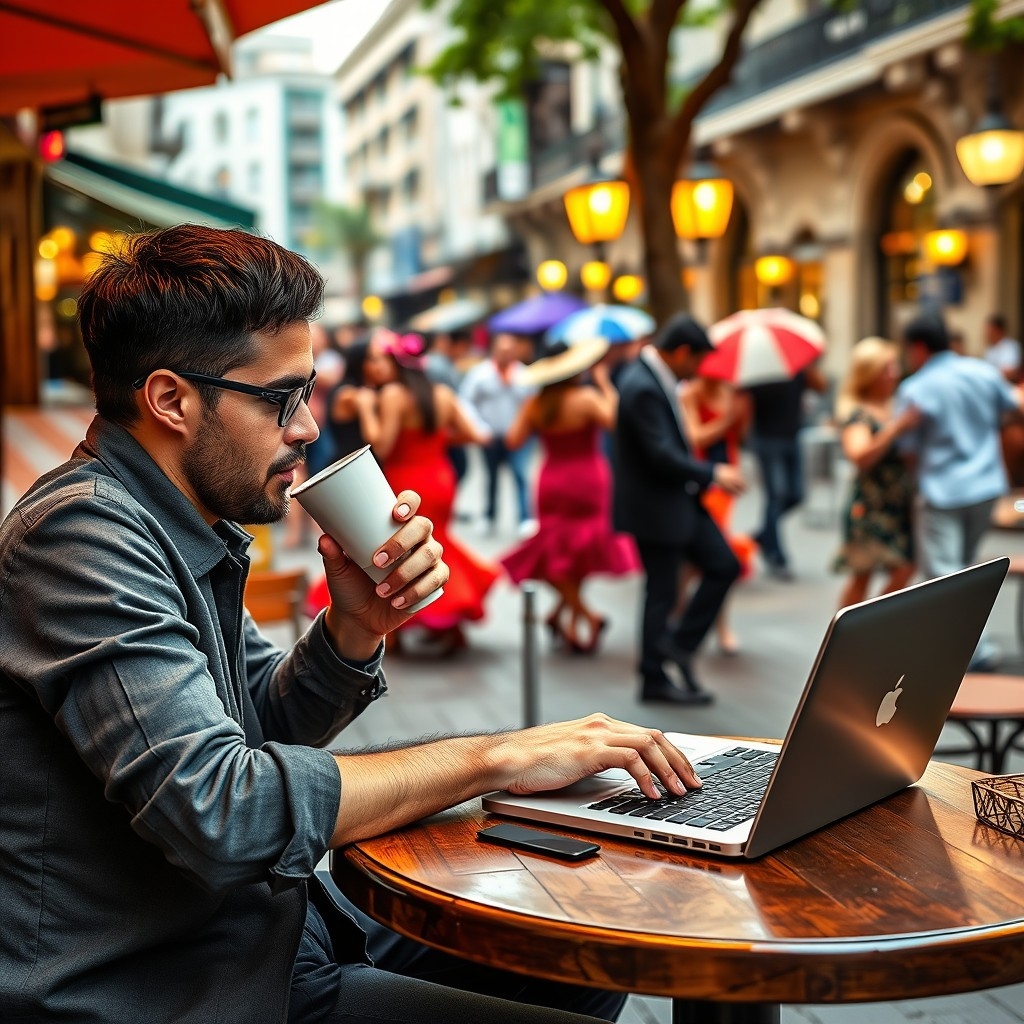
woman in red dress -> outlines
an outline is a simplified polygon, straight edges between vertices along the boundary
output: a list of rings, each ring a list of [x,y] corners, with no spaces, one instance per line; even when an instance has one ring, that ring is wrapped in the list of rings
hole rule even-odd
[[[607,342],[599,340],[571,346],[555,346],[556,350],[525,368],[523,382],[541,386],[540,392],[526,400],[505,439],[510,450],[522,446],[534,433],[542,439],[545,458],[538,478],[537,507],[539,526],[536,533],[500,559],[515,583],[529,578],[547,582],[557,593],[560,601],[546,621],[550,632],[575,653],[594,652],[607,621],[586,605],[581,594],[584,579],[594,573],[623,574],[638,570],[639,562],[632,537],[613,532],[611,521],[611,473],[601,447],[602,433],[614,426],[618,398],[605,367],[597,362],[609,348]],[[583,384],[581,373],[592,366],[593,387]]]
[[[428,381],[423,368],[423,341],[416,335],[398,335],[382,330],[371,340],[363,370],[368,387],[358,394],[361,433],[381,462],[384,473],[394,490],[412,489],[422,497],[419,513],[432,521],[434,537],[442,544],[450,575],[442,596],[417,614],[404,628],[421,627],[427,631],[433,652],[447,655],[466,645],[463,623],[484,618],[484,596],[501,573],[499,567],[472,553],[448,533],[457,481],[446,449],[453,444],[484,443],[489,440],[468,416],[449,386]]]

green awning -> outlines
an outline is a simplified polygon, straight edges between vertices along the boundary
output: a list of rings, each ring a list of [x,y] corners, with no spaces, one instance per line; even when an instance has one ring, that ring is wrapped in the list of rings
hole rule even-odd
[[[190,191],[145,174],[79,154],[68,153],[63,160],[46,165],[45,177],[56,186],[155,227],[166,227],[181,223],[195,223],[218,228],[238,227],[251,230],[256,226],[256,211],[226,200]]]

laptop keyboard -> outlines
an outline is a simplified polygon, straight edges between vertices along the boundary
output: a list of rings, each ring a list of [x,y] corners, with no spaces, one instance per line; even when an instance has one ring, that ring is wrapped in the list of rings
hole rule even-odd
[[[616,815],[685,824],[717,831],[725,831],[753,818],[760,804],[779,752],[736,747],[697,763],[694,767],[703,784],[702,788],[690,791],[681,796],[670,794],[658,783],[662,797],[656,800],[645,797],[639,789],[625,791],[589,805],[589,809],[600,810]]]

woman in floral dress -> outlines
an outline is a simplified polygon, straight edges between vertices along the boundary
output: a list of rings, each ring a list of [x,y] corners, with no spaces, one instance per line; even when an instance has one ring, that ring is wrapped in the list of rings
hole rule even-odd
[[[852,350],[848,373],[842,387],[836,410],[843,452],[856,469],[850,500],[846,511],[843,543],[835,561],[834,570],[850,573],[839,600],[840,608],[866,599],[872,576],[879,571],[889,574],[881,592],[888,593],[906,587],[915,571],[912,517],[914,478],[894,445],[899,436],[916,425],[920,415],[912,408],[894,418],[892,402],[899,380],[898,350],[891,341],[871,336],[858,342]]]

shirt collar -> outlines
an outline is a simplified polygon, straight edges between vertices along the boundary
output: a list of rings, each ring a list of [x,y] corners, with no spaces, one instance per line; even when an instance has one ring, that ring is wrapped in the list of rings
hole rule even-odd
[[[646,344],[641,350],[640,356],[652,371],[665,392],[673,403],[677,402],[679,381],[660,357],[654,347]]]
[[[95,458],[156,518],[194,575],[198,577],[208,572],[229,553],[238,557],[243,556],[253,537],[236,524],[223,520],[212,526],[205,521],[196,508],[162,471],[142,445],[124,428],[97,415],[90,425],[85,438],[74,455]]]

